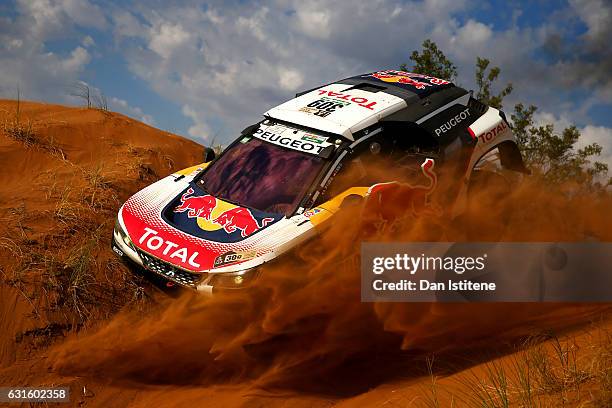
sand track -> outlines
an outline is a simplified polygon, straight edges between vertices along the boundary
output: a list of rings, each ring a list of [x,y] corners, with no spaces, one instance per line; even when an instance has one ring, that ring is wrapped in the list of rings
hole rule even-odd
[[[0,385],[70,385],[75,406],[320,406],[428,406],[423,396],[430,381],[425,359],[436,354],[435,374],[443,378],[442,384],[517,354],[524,339],[552,331],[560,336],[579,336],[586,349],[596,341],[584,334],[584,325],[599,320],[599,327],[608,328],[609,305],[525,305],[360,304],[359,300],[358,248],[353,244],[361,239],[390,240],[464,239],[465,224],[441,219],[416,219],[410,215],[399,217],[392,229],[371,228],[358,207],[346,211],[317,243],[306,244],[285,260],[266,267],[256,290],[208,299],[189,295],[174,299],[159,292],[150,282],[117,262],[107,245],[117,208],[129,195],[158,178],[199,162],[203,147],[178,136],[162,132],[115,113],[22,102],[20,122],[31,126],[33,139],[0,136]],[[506,240],[581,240],[588,236],[610,241],[612,226],[601,222],[610,200],[585,197],[559,199],[536,185],[526,185],[512,197],[518,210],[509,214],[511,228],[502,228],[497,235]],[[15,101],[0,101],[0,122],[14,121]],[[490,229],[500,225],[483,225],[483,235]]]

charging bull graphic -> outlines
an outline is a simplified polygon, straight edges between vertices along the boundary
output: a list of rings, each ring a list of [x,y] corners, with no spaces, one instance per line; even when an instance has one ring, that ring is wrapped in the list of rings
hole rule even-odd
[[[274,218],[263,218],[260,226],[257,222],[256,218],[254,217],[249,209],[241,207],[238,207],[231,209],[224,212],[212,221],[222,226],[227,233],[231,233],[237,230],[241,230],[241,236],[246,237],[264,227],[271,222],[274,221]]]
[[[202,218],[211,224],[219,226],[228,234],[239,231],[242,237],[245,238],[263,228],[276,219],[267,216],[259,222],[250,210],[246,208],[235,206],[224,211],[228,204],[220,205],[217,199],[210,195],[198,196],[194,195],[194,189],[190,187],[180,197],[181,203],[172,210],[176,213],[182,213],[187,212],[187,218]],[[217,214],[212,214],[216,211]]]
[[[389,70],[387,71],[381,71],[372,73],[371,76],[384,82],[402,84],[411,86],[419,90],[423,90],[436,85],[446,85],[451,83],[445,80],[425,75],[401,71]]]
[[[371,187],[369,193],[370,199],[367,201],[365,214],[379,215],[385,222],[391,222],[403,214],[408,210],[414,216],[439,216],[442,212],[439,206],[431,202],[430,196],[434,191],[438,183],[437,176],[434,170],[435,163],[433,159],[427,158],[421,165],[421,172],[429,180],[429,185],[413,185],[395,182],[378,184]]]
[[[421,165],[422,172],[429,180],[429,186],[425,187],[425,197],[429,196],[435,189],[437,185],[437,175],[433,170],[435,165],[435,161],[430,158],[426,158],[424,162]]]
[[[189,218],[195,218],[202,217],[210,221],[213,209],[216,207],[217,202],[216,198],[210,195],[198,196],[194,196],[194,190],[190,187],[181,197],[181,205],[178,206],[172,211],[177,212],[183,212],[188,211],[187,214]]]

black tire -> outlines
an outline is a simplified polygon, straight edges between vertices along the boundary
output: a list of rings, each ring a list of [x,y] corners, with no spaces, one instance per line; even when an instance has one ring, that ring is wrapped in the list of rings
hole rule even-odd
[[[472,173],[468,190],[467,207],[465,215],[463,219],[467,236],[470,241],[498,241],[502,236],[508,224],[510,217],[510,213],[509,198],[512,191],[512,186],[509,180],[501,174],[495,172],[482,170],[477,170]]]

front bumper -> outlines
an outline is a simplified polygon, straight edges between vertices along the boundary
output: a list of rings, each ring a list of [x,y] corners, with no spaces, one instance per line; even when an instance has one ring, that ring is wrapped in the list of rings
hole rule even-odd
[[[201,292],[208,293],[212,293],[212,286],[205,284],[209,277],[207,273],[194,273],[185,271],[148,254],[142,250],[136,249],[126,244],[118,232],[114,229],[111,245],[113,252],[123,259],[126,258],[147,270],[183,287]]]
[[[134,262],[148,271],[156,274],[182,287],[208,294],[212,294],[213,290],[220,291],[242,289],[252,284],[259,274],[258,268],[235,272],[203,273],[195,273],[188,271],[182,269],[164,261],[126,243],[117,231],[114,231],[111,246],[112,250],[120,257]]]

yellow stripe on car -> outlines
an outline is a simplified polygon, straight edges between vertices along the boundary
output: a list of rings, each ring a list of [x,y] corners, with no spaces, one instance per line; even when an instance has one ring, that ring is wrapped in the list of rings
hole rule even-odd
[[[174,173],[172,174],[177,175],[184,175],[186,176],[198,171],[205,169],[210,163],[210,162],[206,163],[203,163],[190,167],[181,170]]]

